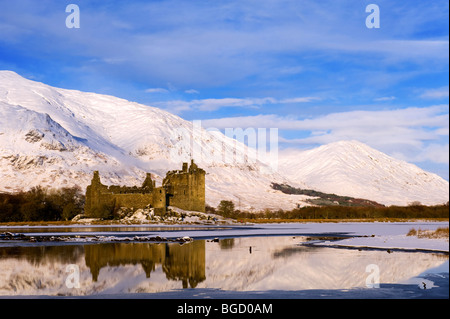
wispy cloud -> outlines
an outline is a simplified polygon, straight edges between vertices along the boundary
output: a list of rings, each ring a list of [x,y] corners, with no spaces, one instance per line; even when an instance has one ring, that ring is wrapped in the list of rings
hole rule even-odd
[[[379,4],[383,11],[383,28],[378,32],[369,32],[364,23],[366,15],[365,6],[349,0],[339,2],[331,1],[266,1],[256,4],[247,0],[202,3],[195,1],[183,1],[177,0],[148,2],[144,1],[129,3],[117,1],[112,6],[106,6],[80,3],[82,26],[79,30],[68,30],[64,24],[65,12],[50,1],[42,1],[40,6],[29,0],[19,0],[2,7],[0,14],[0,29],[5,31],[0,41],[21,44],[23,51],[28,50],[34,54],[54,54],[79,57],[79,51],[88,59],[96,58],[109,65],[108,74],[140,80],[157,80],[183,87],[196,83],[200,89],[205,86],[230,84],[250,78],[258,80],[282,78],[291,75],[311,76],[310,70],[320,68],[323,63],[359,64],[368,68],[381,70],[385,65],[397,65],[403,62],[422,66],[432,63],[446,64],[448,59],[448,34],[433,37],[415,36],[420,28],[429,27],[446,18],[443,12],[448,11],[448,3],[441,0],[425,5],[417,1],[407,5],[380,0]],[[98,72],[106,72],[102,63],[89,66]],[[59,43],[49,51],[49,43]]]
[[[448,120],[448,106],[406,108],[410,105],[424,106],[427,101],[447,104],[449,47],[448,20],[449,0],[419,1],[376,0],[381,12],[381,28],[368,30],[365,25],[367,1],[341,0],[267,0],[189,1],[177,0],[155,1],[80,1],[81,29],[66,29],[64,5],[56,5],[54,0],[17,0],[2,2],[0,13],[0,67],[23,72],[49,84],[70,88],[93,91],[110,94],[162,108],[174,113],[191,117],[218,117],[204,122],[210,127],[278,127],[289,132],[284,142],[302,146],[309,143],[324,143],[345,138],[357,139],[389,151],[399,149],[415,158],[430,158],[434,156],[416,156],[418,148],[436,155],[440,146],[448,144],[448,126],[438,121]],[[234,118],[235,114],[261,114]],[[379,110],[388,106],[397,108],[393,110]],[[417,150],[414,157],[407,149]]]
[[[317,97],[295,97],[297,98],[292,98],[282,99],[277,102],[284,104],[289,103],[303,103],[315,101],[321,100],[321,98]]]
[[[332,113],[322,116],[309,119],[297,119],[294,117],[283,117],[275,114],[225,118],[204,120],[204,125],[210,125],[221,128],[237,126],[244,127],[256,127],[262,124],[262,127],[276,127],[287,130],[327,130],[351,127],[357,128],[362,127],[378,128],[380,131],[383,127],[396,126],[406,127],[413,126],[440,127],[448,127],[448,116],[449,105],[435,105],[427,107],[413,107],[390,110],[372,111],[360,110],[345,112]]]
[[[183,91],[188,94],[199,94],[200,92],[194,89],[190,89]]]
[[[146,93],[169,93],[169,90],[162,88],[150,88],[145,90]]]
[[[449,86],[447,86],[439,88],[435,89],[428,89],[423,92],[420,96],[420,98],[427,99],[437,99],[448,98],[449,96]]]
[[[261,105],[280,104],[305,103],[320,100],[318,97],[299,97],[283,99],[278,99],[271,97],[267,97],[263,98],[223,98],[217,99],[213,98],[207,99],[197,99],[189,101],[179,100],[175,100],[158,102],[154,102],[153,105],[177,114],[192,110],[208,112],[216,111],[222,108],[237,108],[258,109]]]
[[[354,111],[334,113],[318,117],[306,119],[298,119],[294,117],[283,117],[274,114],[204,120],[202,124],[206,129],[211,127],[220,129],[240,127],[245,128],[249,127],[260,128],[278,128],[282,134],[287,131],[297,131],[307,136],[299,138],[286,138],[280,137],[281,142],[292,145],[320,145],[342,140],[358,140],[391,154],[403,154],[400,157],[418,161],[427,160],[439,163],[448,162],[448,153],[444,153],[448,146],[448,138],[449,122],[448,105],[436,105],[428,107],[412,107],[401,109],[378,111]],[[439,154],[434,157],[430,154]]]
[[[430,162],[449,165],[449,144],[441,144],[433,143],[424,147],[421,152],[418,152],[415,156],[403,158],[408,161],[419,162],[423,162],[428,161]]]
[[[396,99],[396,97],[394,96],[387,96],[389,97],[384,97],[376,98],[373,100],[379,102],[388,101],[392,101]]]

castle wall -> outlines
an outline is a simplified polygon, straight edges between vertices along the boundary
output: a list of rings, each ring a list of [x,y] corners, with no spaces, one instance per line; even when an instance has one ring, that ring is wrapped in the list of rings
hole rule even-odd
[[[180,173],[178,174],[174,174],[167,178],[166,176],[165,184],[167,188],[169,196],[169,205],[172,206],[187,210],[190,210],[190,201],[189,182],[189,178],[188,174],[184,173]]]
[[[153,195],[151,194],[108,194],[108,198],[109,197],[114,201],[115,199],[115,206],[118,207],[141,208],[145,208],[147,205],[151,205],[153,202]]]
[[[183,163],[183,167],[181,171],[172,171],[167,173],[166,177],[163,181],[163,186],[157,188],[148,173],[146,179],[141,187],[106,186],[101,183],[98,171],[94,171],[94,176],[91,183],[86,190],[86,195],[85,214],[88,216],[94,216],[96,211],[103,209],[111,209],[115,207],[144,208],[150,205],[157,213],[164,213],[167,206],[174,206],[185,210],[205,212],[205,171],[199,168],[192,162],[188,170],[187,163]]]
[[[205,212],[205,171],[198,168],[193,162],[188,171],[187,165],[183,165],[183,171],[175,171],[169,172],[163,182],[163,184],[166,188],[169,195],[168,200],[170,206],[174,206],[185,210]]]
[[[111,205],[113,200],[109,195],[104,193],[107,192],[107,186],[100,183],[99,179],[96,179],[96,175],[94,172],[94,177],[91,183],[87,188],[86,193],[86,198],[84,210],[87,216],[92,216],[95,214],[95,210],[100,207],[105,206]]]
[[[191,210],[205,212],[205,174],[197,174],[192,177],[192,178],[190,182],[191,188],[190,186],[191,195],[190,202],[191,200],[190,206],[191,204]]]

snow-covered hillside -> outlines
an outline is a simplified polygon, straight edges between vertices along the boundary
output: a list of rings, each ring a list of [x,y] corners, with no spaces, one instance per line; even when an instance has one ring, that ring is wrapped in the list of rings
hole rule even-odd
[[[393,158],[358,141],[340,141],[306,151],[291,150],[283,152],[283,156],[279,156],[279,164],[280,172],[288,174],[294,180],[301,180],[313,189],[327,193],[332,193],[340,195],[370,199],[386,205],[407,205],[413,202],[420,202],[427,205],[441,204],[447,202],[449,198],[449,183],[437,175],[423,170],[412,164]]]
[[[168,170],[181,169],[181,163],[192,158],[207,171],[206,182],[206,198],[208,204],[216,207],[222,198],[232,200],[243,209],[286,208],[295,207],[298,200],[305,197],[285,195],[270,188],[271,182],[287,182],[285,178],[266,165],[251,157],[245,146],[217,132],[209,132],[179,117],[160,109],[127,101],[116,97],[56,88],[25,79],[12,71],[0,71],[0,191],[17,191],[39,185],[54,187],[79,185],[83,188],[89,185],[93,170],[99,170],[104,184],[136,185],[142,183],[146,172],[154,173],[159,183]],[[244,154],[239,161],[228,161],[225,154]]]
[[[279,171],[273,171],[270,166],[255,159],[245,146],[217,132],[209,132],[177,116],[157,108],[136,103],[110,96],[56,88],[26,79],[11,71],[0,71],[0,190],[9,192],[28,189],[37,185],[57,187],[78,185],[84,188],[88,185],[94,170],[99,170],[104,184],[136,185],[142,183],[146,172],[153,172],[159,184],[167,171],[181,168],[181,163],[192,158],[206,171],[206,200],[209,205],[216,206],[223,199],[233,200],[240,209],[292,208],[308,197],[301,195],[287,195],[270,188],[272,182],[369,199],[388,204],[407,204],[413,201],[434,204],[448,201],[448,182],[407,163],[395,160],[358,142],[343,142],[300,153],[296,152],[293,156],[279,156]],[[229,161],[230,154],[241,160]]]

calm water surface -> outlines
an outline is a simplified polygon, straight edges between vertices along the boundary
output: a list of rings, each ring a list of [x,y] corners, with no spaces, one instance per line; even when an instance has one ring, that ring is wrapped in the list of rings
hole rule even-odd
[[[373,271],[368,265],[376,265],[381,283],[401,283],[430,269],[439,266],[448,261],[448,255],[444,254],[353,250],[303,246],[307,237],[279,236],[249,237],[227,238],[218,241],[206,240],[195,240],[189,243],[147,243],[129,242],[125,243],[43,244],[10,244],[0,246],[0,295],[80,295],[146,293],[170,291],[175,289],[208,288],[236,291],[258,291],[279,290],[290,291],[310,289],[350,289],[356,287],[365,287]]]

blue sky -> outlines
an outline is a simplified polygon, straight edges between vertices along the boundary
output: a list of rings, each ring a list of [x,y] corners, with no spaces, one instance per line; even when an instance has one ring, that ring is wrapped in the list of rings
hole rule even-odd
[[[113,95],[168,110],[188,120],[202,120],[204,126],[222,129],[228,127],[279,128],[280,148],[308,148],[344,139],[356,139],[392,156],[412,162],[447,179],[449,174],[449,33],[449,0],[414,1],[386,0],[326,0],[320,1],[308,0],[166,1],[72,0],[68,1],[0,0],[0,69],[12,70],[28,78],[54,86]],[[380,28],[366,28],[366,6],[373,3],[380,7]],[[80,11],[80,28],[66,28],[66,5],[78,4]]]

